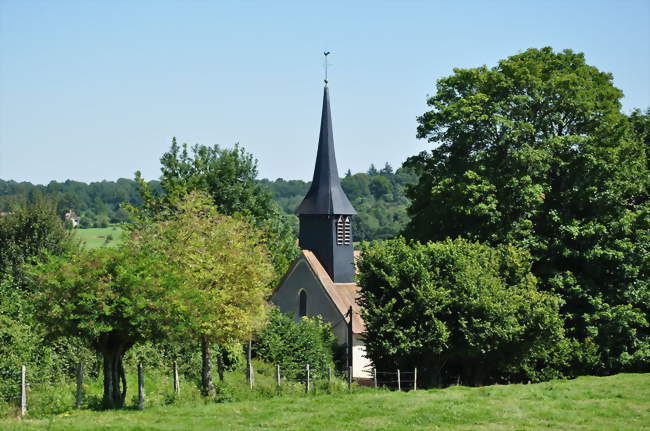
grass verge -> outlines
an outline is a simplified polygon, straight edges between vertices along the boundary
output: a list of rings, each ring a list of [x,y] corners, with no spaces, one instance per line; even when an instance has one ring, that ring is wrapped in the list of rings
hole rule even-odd
[[[650,374],[622,374],[608,377],[583,377],[573,380],[562,380],[530,385],[489,386],[480,388],[454,387],[413,392],[390,392],[385,390],[359,389],[351,393],[320,394],[305,396],[294,392],[271,398],[223,403],[207,402],[199,399],[166,405],[159,405],[140,411],[127,409],[116,411],[73,411],[38,419],[7,419],[0,421],[0,429],[7,430],[207,430],[246,430],[253,429],[276,430],[465,430],[650,430]]]

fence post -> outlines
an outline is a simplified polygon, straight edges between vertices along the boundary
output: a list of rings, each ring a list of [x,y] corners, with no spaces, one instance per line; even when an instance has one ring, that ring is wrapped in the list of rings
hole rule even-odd
[[[179,395],[180,391],[180,385],[178,371],[177,361],[173,361],[173,381],[174,393]]]
[[[26,366],[22,365],[21,368],[21,417],[25,416],[27,412],[27,404],[26,381]]]
[[[401,380],[400,371],[401,370],[397,369],[397,379],[398,391],[401,391]]]
[[[310,368],[308,363],[306,366],[306,383],[305,390],[306,388],[306,393],[309,393],[310,387]]]
[[[83,378],[84,368],[83,361],[79,361],[76,372],[76,399],[75,406],[77,409],[81,408],[83,397]]]
[[[276,366],[276,380],[278,389],[279,389],[281,385],[281,381],[280,366],[278,363]]]
[[[328,383],[331,387],[332,379],[332,371],[331,367],[328,367]]]
[[[417,389],[417,368],[414,368],[414,373],[413,390],[416,391]]]
[[[144,387],[144,383],[143,368],[142,363],[139,363],[138,366],[137,370],[138,378],[138,409],[143,411],[144,407],[145,398]]]
[[[349,366],[348,369],[348,390],[351,390],[352,378],[352,366]]]
[[[246,357],[246,362],[248,362],[248,375],[246,378],[251,389],[253,389],[253,386],[255,377],[253,374],[253,360],[251,356],[251,353],[253,341],[252,340],[248,340],[248,353]]]
[[[376,368],[373,368],[373,372],[374,388],[377,388],[378,386],[377,376],[377,372]]]

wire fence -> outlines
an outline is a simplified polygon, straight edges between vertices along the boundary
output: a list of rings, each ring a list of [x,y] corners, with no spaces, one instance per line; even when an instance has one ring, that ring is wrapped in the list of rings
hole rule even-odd
[[[305,394],[312,392],[315,385],[330,389],[334,386],[341,388],[342,380],[347,380],[347,390],[352,390],[353,384],[366,387],[383,388],[400,391],[417,390],[417,369],[409,370],[377,370],[373,368],[370,373],[370,377],[357,377],[353,377],[353,368],[349,367],[342,372],[331,367],[325,367],[313,368],[308,364],[301,366],[282,367],[278,363],[274,367],[275,375],[274,383],[278,392],[282,392],[286,386],[294,389],[303,385]],[[4,401],[11,405],[15,406],[17,415],[23,417],[28,413],[30,392],[33,387],[45,388],[49,386],[53,389],[60,385],[50,379],[41,381],[37,378],[31,379],[29,371],[25,366],[21,366],[18,379],[15,396],[4,397]],[[75,369],[75,375],[66,380],[67,387],[74,391],[74,404],[67,408],[81,408],[87,395],[84,391],[85,380],[84,376],[85,372],[84,365],[81,361]],[[137,392],[136,407],[143,410],[145,406],[144,379],[144,370],[142,364],[137,365]],[[177,363],[174,360],[171,370],[171,376],[174,394],[178,394],[180,390],[180,383]],[[247,381],[251,390],[256,389],[255,372],[252,361],[247,365]]]

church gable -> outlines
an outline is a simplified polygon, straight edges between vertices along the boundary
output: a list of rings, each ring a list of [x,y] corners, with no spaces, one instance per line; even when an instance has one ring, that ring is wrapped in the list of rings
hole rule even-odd
[[[325,322],[330,322],[337,337],[344,340],[346,327],[344,319],[338,308],[324,289],[318,277],[310,267],[310,264],[303,253],[295,262],[272,296],[271,300],[284,313],[293,313],[299,319],[301,308],[301,294],[304,299],[306,315],[311,317],[321,315]],[[335,327],[336,322],[340,322]]]

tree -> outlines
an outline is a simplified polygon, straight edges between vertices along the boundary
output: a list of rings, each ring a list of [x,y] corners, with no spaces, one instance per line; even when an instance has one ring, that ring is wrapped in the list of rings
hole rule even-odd
[[[163,219],[132,232],[122,245],[116,249],[102,248],[53,258],[33,269],[37,287],[34,298],[40,317],[51,333],[78,336],[88,342],[103,358],[105,406],[109,408],[123,406],[126,395],[126,380],[122,362],[124,355],[135,343],[200,335],[206,343],[213,341],[241,341],[255,328],[262,317],[268,288],[270,265],[265,262],[268,254],[256,230],[242,220],[217,214],[205,197],[192,194],[185,199],[172,202]]]
[[[573,373],[595,372],[604,373],[627,369],[650,369],[648,317],[650,299],[648,190],[649,178],[646,148],[621,111],[622,92],[612,85],[612,76],[586,64],[583,55],[569,50],[557,53],[550,48],[531,49],[503,60],[494,68],[455,69],[453,75],[438,80],[436,94],[427,101],[431,109],[418,118],[418,137],[437,145],[435,149],[410,158],[405,164],[421,175],[418,184],[409,190],[411,220],[405,231],[407,236],[422,241],[461,237],[494,245],[515,244],[530,251],[534,258],[533,273],[539,277],[543,289],[559,293],[565,301],[562,311],[568,333],[576,342]]]
[[[44,260],[48,254],[59,255],[73,248],[74,244],[71,231],[65,229],[62,219],[56,214],[56,210],[52,202],[40,198],[36,202],[15,207],[14,211],[4,216],[0,216],[0,269],[0,279],[11,276],[16,284],[23,285],[24,265]]]
[[[240,214],[248,218],[259,229],[266,232],[277,277],[282,277],[297,254],[296,240],[291,223],[279,210],[267,190],[257,182],[257,161],[239,145],[229,148],[222,148],[216,145],[212,147],[196,145],[189,150],[187,144],[179,145],[174,137],[170,150],[161,156],[162,173],[161,180],[162,196],[157,196],[143,180],[139,172],[135,175],[144,201],[143,212],[154,215],[167,205],[192,191],[204,191],[210,195],[219,212],[226,215]]]
[[[138,223],[143,226],[137,233],[137,241],[143,249],[155,250],[160,252],[173,270],[178,289],[177,300],[190,315],[185,335],[200,338],[202,347],[202,388],[204,395],[212,394],[213,390],[211,371],[211,346],[216,343],[225,346],[250,340],[253,332],[265,321],[267,302],[274,278],[271,254],[267,247],[264,234],[250,225],[243,217],[232,217],[219,214],[212,202],[212,197],[202,192],[191,192],[177,202],[172,202],[168,208],[160,214],[162,221],[155,223]]]
[[[560,301],[556,295],[537,291],[535,278],[530,272],[530,259],[527,253],[510,246],[494,248],[460,239],[428,244],[408,243],[402,238],[364,246],[358,268],[362,314],[366,327],[364,337],[369,358],[378,369],[410,369],[417,367],[424,380],[436,384],[455,381],[458,375],[463,382],[476,385],[488,382],[531,379],[537,380],[557,376],[566,348],[561,319],[558,312]]]

